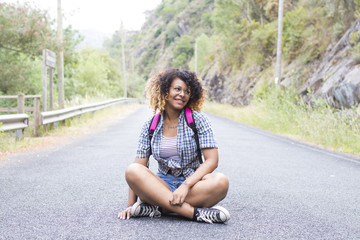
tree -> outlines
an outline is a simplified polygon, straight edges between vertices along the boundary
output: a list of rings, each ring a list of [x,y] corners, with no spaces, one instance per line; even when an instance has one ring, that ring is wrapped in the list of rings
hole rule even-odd
[[[187,69],[188,67],[187,63],[191,58],[193,55],[194,50],[192,38],[190,36],[186,35],[185,35],[178,41],[174,50],[173,57],[174,55],[172,65],[173,67]]]
[[[121,96],[123,90],[121,86],[119,68],[114,59],[113,60],[106,51],[89,48],[87,48],[80,51],[80,61],[78,71],[77,93],[82,96],[101,97],[117,97]]]
[[[23,5],[0,3],[0,47],[4,52],[2,53],[13,54],[20,53],[34,56],[42,55],[42,49],[52,47],[53,49],[56,45],[51,29],[51,22],[46,12],[39,9],[34,8],[25,2]]]
[[[32,7],[27,3],[19,4],[14,4],[0,3],[0,90],[5,94],[16,94],[20,92],[32,94],[37,93],[39,90],[38,78],[38,73],[34,70],[39,68],[41,61],[37,56],[42,56],[42,49],[47,48],[56,49],[56,45],[51,28],[51,23],[45,11],[40,10]],[[41,75],[41,67],[40,72]]]

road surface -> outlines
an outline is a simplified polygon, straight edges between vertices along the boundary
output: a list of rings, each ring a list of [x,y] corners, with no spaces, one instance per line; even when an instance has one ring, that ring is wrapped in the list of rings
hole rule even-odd
[[[219,143],[220,161],[218,171],[225,173],[231,179],[228,195],[220,204],[229,210],[232,219],[226,224],[209,224],[193,222],[178,216],[164,216],[160,218],[144,218],[122,221],[117,219],[117,213],[127,205],[127,187],[124,177],[124,168],[134,160],[140,126],[151,112],[145,108],[141,108],[134,113],[100,131],[80,137],[68,144],[27,153],[11,155],[8,160],[0,161],[0,239],[203,239],[360,239],[360,161],[347,156],[332,153],[289,140],[215,115],[209,115]],[[156,170],[156,164],[153,160],[150,167]]]

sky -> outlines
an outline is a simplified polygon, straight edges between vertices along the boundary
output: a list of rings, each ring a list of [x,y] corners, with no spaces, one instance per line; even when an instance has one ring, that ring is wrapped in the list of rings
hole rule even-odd
[[[64,19],[63,20],[63,28],[65,28],[71,24],[75,30],[86,30],[90,29],[105,33],[113,33],[120,28],[121,22],[122,21],[126,30],[140,30],[145,20],[145,11],[155,9],[161,2],[161,0],[61,0]],[[41,9],[48,10],[51,18],[56,19],[57,15],[57,0],[26,0]],[[25,1],[11,0],[0,0],[0,2],[16,3],[17,2],[23,2]]]

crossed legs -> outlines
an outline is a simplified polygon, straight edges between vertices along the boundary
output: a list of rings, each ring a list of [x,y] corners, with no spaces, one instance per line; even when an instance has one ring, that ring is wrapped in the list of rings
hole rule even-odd
[[[228,178],[223,173],[211,173],[206,175],[197,183],[191,188],[184,202],[181,206],[176,205],[176,206],[170,204],[169,201],[172,195],[171,191],[167,184],[143,165],[137,163],[133,163],[126,169],[126,179],[129,186],[140,199],[152,205],[159,206],[166,212],[174,212],[188,218],[193,218],[194,211],[194,207],[204,207],[206,208],[211,207],[221,201],[226,195],[228,190],[229,184]]]

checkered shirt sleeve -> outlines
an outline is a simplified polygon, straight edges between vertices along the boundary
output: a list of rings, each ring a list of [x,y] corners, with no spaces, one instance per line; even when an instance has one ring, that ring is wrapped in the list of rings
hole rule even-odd
[[[150,142],[149,135],[148,131],[152,117],[149,120],[144,123],[139,137],[137,150],[136,154],[136,158],[149,158],[150,156]]]
[[[193,113],[195,123],[198,130],[199,141],[201,150],[202,149],[207,148],[218,148],[218,145],[210,122],[207,116],[202,112],[194,111],[194,115]]]

